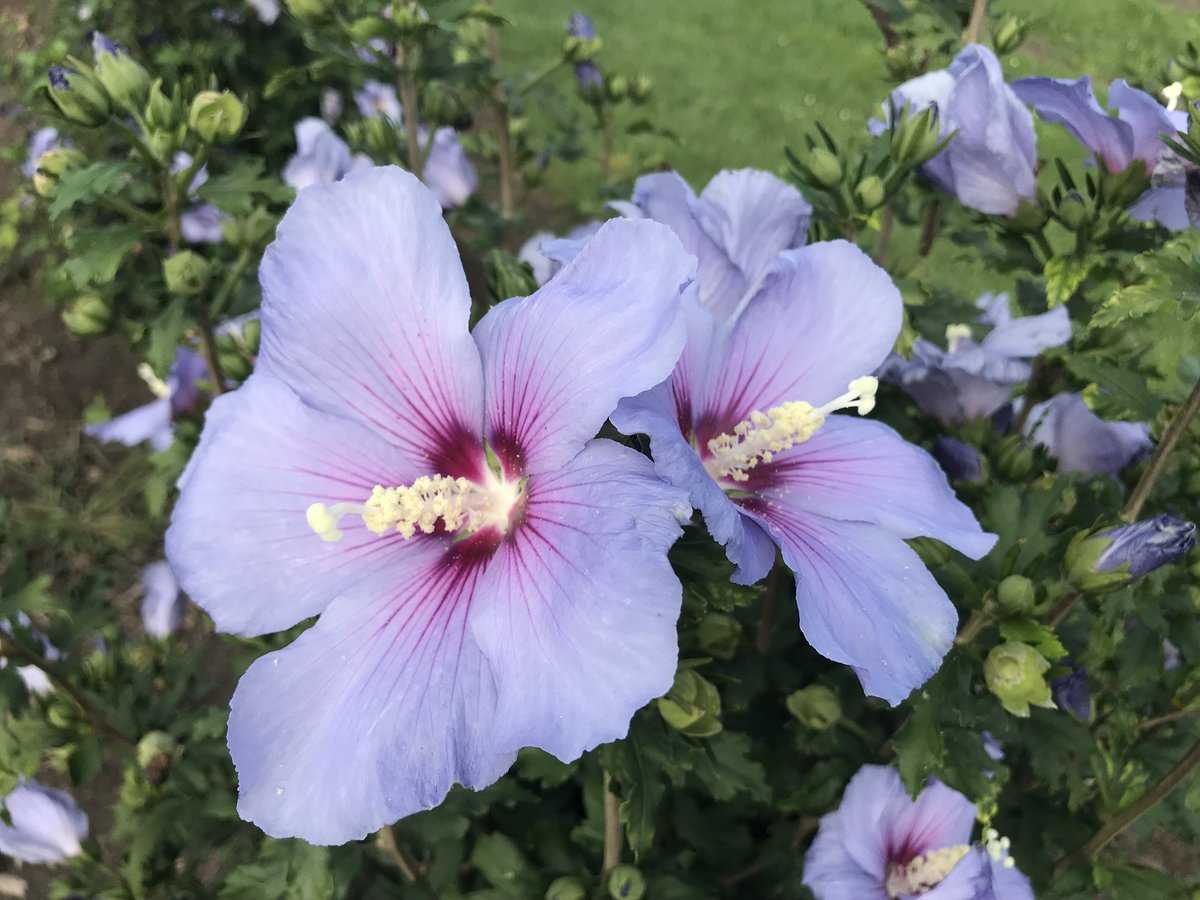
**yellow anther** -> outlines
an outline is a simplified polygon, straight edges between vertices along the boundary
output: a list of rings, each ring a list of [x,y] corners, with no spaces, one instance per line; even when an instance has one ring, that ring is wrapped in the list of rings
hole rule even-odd
[[[927,893],[946,879],[954,868],[970,851],[970,845],[956,845],[919,855],[903,865],[895,865],[889,870],[886,882],[886,891],[889,898]]]
[[[829,414],[841,409],[854,408],[862,416],[874,409],[878,380],[872,376],[863,376],[851,382],[846,393],[818,408],[804,401],[791,401],[763,412],[756,410],[733,428],[732,433],[724,433],[710,440],[707,446],[712,456],[706,465],[715,476],[741,482],[749,479],[748,471],[761,462],[771,462],[778,453],[809,440],[820,428]]]
[[[166,399],[171,397],[171,390],[168,384],[156,374],[151,366],[144,362],[139,364],[136,371],[139,376],[146,384],[155,397],[159,399]]]
[[[1162,89],[1161,94],[1167,102],[1166,109],[1169,111],[1176,111],[1183,94],[1183,86],[1181,82],[1176,81]]]
[[[961,342],[972,338],[972,331],[970,325],[959,323],[947,325],[945,334],[947,344],[949,351],[953,353]]]

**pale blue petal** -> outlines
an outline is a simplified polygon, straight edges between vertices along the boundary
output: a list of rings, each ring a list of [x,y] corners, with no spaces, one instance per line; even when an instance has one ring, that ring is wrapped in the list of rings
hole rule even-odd
[[[1130,124],[1109,115],[1095,100],[1090,77],[1085,76],[1075,80],[1038,77],[1022,79],[1012,84],[1012,89],[1022,101],[1034,107],[1040,117],[1047,121],[1063,125],[1087,148],[1104,162],[1109,171],[1116,172],[1124,170],[1134,158],[1134,135]]]
[[[148,441],[154,450],[161,451],[170,446],[173,440],[173,432],[171,424],[171,401],[167,398],[161,398],[104,422],[84,425],[84,433],[101,441],[116,442],[129,446],[135,446]]]
[[[422,179],[436,194],[443,209],[452,209],[464,205],[478,187],[478,175],[460,143],[457,133],[453,128],[443,127],[434,132],[426,163],[422,173]]]
[[[1192,227],[1186,207],[1186,190],[1183,184],[1148,188],[1129,209],[1130,216],[1137,221],[1156,221],[1172,231],[1182,231]]]
[[[140,610],[144,631],[155,638],[165,638],[176,631],[181,623],[184,607],[184,602],[174,575],[167,561],[157,561],[145,566],[141,573],[141,583],[143,594]]]
[[[1152,444],[1148,427],[1143,423],[1113,422],[1102,420],[1093,413],[1078,394],[1059,394],[1050,400],[1034,406],[1026,423],[1025,432],[1034,442],[1042,445],[1058,460],[1059,471],[1092,474],[1115,474],[1150,448]]]
[[[1169,111],[1152,96],[1143,91],[1133,88],[1123,79],[1116,79],[1109,85],[1108,103],[1116,109],[1120,120],[1128,124],[1132,139],[1132,157],[1146,162],[1148,174],[1152,172],[1167,149],[1162,140],[1163,136],[1173,136],[1178,130]]]
[[[67,792],[43,786],[34,780],[26,780],[13,789],[2,801],[12,825],[0,821],[0,852],[22,862],[38,864],[54,864],[82,853],[81,842],[88,834],[88,818]]]
[[[1058,306],[1048,312],[1037,315],[1014,318],[997,325],[983,340],[981,345],[985,351],[1013,358],[1032,358],[1047,349],[1063,345],[1071,339],[1072,333],[1068,312],[1066,306]]]

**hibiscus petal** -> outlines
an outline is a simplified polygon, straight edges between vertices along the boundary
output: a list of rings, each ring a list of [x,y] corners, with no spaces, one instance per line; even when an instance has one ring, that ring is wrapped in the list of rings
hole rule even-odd
[[[476,789],[492,783],[512,764],[516,750],[498,748],[494,739],[495,688],[488,665],[469,636],[466,618],[484,561],[455,555],[447,540],[418,538],[390,558],[389,565],[342,595],[323,613],[317,624],[284,649],[259,658],[244,674],[232,699],[228,741],[239,779],[238,813],[273,837],[299,837],[313,844],[338,844],[358,839],[402,817],[438,804],[455,781]]]
[[[954,867],[944,880],[931,890],[921,895],[924,900],[1020,900],[1019,895],[1010,895],[995,891],[987,853],[981,848],[977,847],[970,850],[966,856]]]
[[[1191,227],[1190,220],[1186,206],[1186,190],[1184,184],[1148,188],[1129,209],[1130,217],[1138,221],[1156,221],[1168,229],[1175,231],[1183,231]]]
[[[240,389],[217,399],[209,410],[203,437],[188,467],[166,538],[168,559],[183,589],[212,616],[220,631],[250,635],[279,631],[322,611],[335,597],[386,564],[400,536],[376,537],[359,522],[345,521],[343,540],[327,544],[307,526],[306,510],[313,502],[363,502],[376,484],[405,484],[413,477],[400,453],[361,425],[321,413],[304,405],[288,387],[266,373],[256,372]]]
[[[884,874],[875,874],[865,871],[851,852],[851,848],[864,843],[864,836],[839,812],[822,817],[819,833],[811,844],[805,859],[803,883],[809,887],[818,900],[889,900],[884,887]]]
[[[404,452],[417,469],[449,475],[478,476],[478,463],[460,459],[462,443],[482,432],[482,380],[478,352],[467,331],[471,300],[456,248],[434,195],[410,174],[393,166],[354,173],[338,183],[306,188],[285,215],[260,267],[263,289],[262,346],[256,366],[286,382],[309,405],[337,415],[354,417]]]
[[[1121,171],[1131,162],[1134,148],[1134,137],[1129,124],[1108,115],[1095,100],[1090,77],[1084,76],[1076,80],[1039,77],[1021,79],[1011,85],[1013,92],[1025,103],[1034,107],[1040,117],[1046,121],[1063,125],[1086,147],[1103,160],[1110,171]]]
[[[171,422],[171,401],[163,397],[106,421],[85,425],[84,433],[100,441],[120,443],[127,446],[136,446],[143,442],[149,442],[153,449],[160,452],[170,446],[174,438]]]
[[[1132,158],[1143,160],[1147,165],[1148,173],[1152,172],[1166,148],[1162,140],[1162,136],[1173,136],[1177,130],[1168,111],[1151,95],[1131,87],[1124,79],[1116,79],[1109,85],[1108,104],[1117,110],[1119,119],[1129,125],[1132,139]]]
[[[892,859],[906,859],[935,850],[960,845],[969,844],[976,816],[976,807],[962,794],[934,779],[929,782],[914,801],[906,795],[893,800],[889,814],[885,816],[889,824],[888,840]]]
[[[711,425],[699,436],[705,440],[731,428],[754,410],[764,410],[787,401],[803,400],[818,406],[844,393],[850,381],[877,369],[892,348],[900,328],[903,299],[887,274],[854,245],[842,240],[816,244],[782,253],[758,294],[741,315],[714,368],[700,418]]]
[[[857,772],[846,787],[841,804],[836,812],[822,819],[821,832],[826,831],[826,822],[840,824],[840,837],[845,853],[859,869],[869,874],[881,889],[886,877],[889,847],[885,814],[889,807],[898,802],[908,801],[908,796],[896,770],[886,766],[866,765]],[[815,861],[811,850],[806,862],[806,880],[810,865]]]
[[[483,359],[487,389],[488,440],[511,472],[534,473],[556,469],[575,456],[598,431],[622,397],[635,395],[668,377],[679,356],[685,339],[679,294],[695,266],[670,230],[655,222],[617,219],[605,224],[572,262],[531,297],[510,299],[492,308],[476,327],[475,334]]]
[[[904,539],[922,536],[934,537],[976,560],[987,554],[995,544],[997,536],[983,532],[972,511],[957,499],[942,470],[930,454],[901,438],[893,429],[879,422],[832,415],[811,439],[778,455],[775,460],[752,469],[745,489],[758,492],[771,506],[790,507],[797,517],[809,513],[837,520],[873,523]]]
[[[867,694],[881,698],[895,706],[936,672],[953,641],[958,619],[955,607],[915,553],[903,541],[878,526],[833,520],[810,514],[800,515],[790,508],[769,503],[755,514],[779,544],[785,561],[796,575],[800,626],[809,643],[823,656],[853,667]]]
[[[683,591],[665,553],[682,532],[677,516],[691,514],[685,493],[657,479],[648,458],[608,440],[596,440],[560,471],[530,477],[525,515],[491,561],[470,614],[470,630],[495,672],[498,700],[494,729],[496,743],[507,747],[538,746],[567,762],[604,742],[624,737],[634,711],[670,689],[677,665],[677,623]]]
[[[981,345],[988,353],[1015,358],[1032,358],[1046,349],[1063,345],[1071,339],[1072,334],[1068,311],[1065,306],[1059,306],[1045,313],[1010,319],[997,325],[984,339]]]

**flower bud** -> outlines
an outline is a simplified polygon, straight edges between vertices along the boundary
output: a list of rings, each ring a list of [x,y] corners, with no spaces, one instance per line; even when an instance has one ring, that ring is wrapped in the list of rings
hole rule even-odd
[[[285,5],[292,15],[301,20],[318,18],[323,15],[330,4],[330,0],[285,0]]]
[[[104,88],[93,75],[55,66],[49,70],[48,96],[63,116],[74,123],[94,128],[108,120],[111,110],[111,102]]]
[[[161,777],[155,778],[164,774],[178,750],[178,744],[170,735],[162,731],[152,731],[143,736],[136,746],[136,756],[138,764],[151,778],[154,783],[161,781]]]
[[[741,624],[731,616],[720,613],[709,613],[702,620],[697,629],[697,640],[704,653],[720,659],[732,659],[736,653],[742,630]]]
[[[154,81],[149,90],[144,115],[149,129],[169,131],[174,129],[180,124],[181,118],[180,113],[172,99],[167,97],[162,88],[162,81],[159,79]]]
[[[526,297],[537,290],[537,284],[531,268],[528,264],[509,253],[498,249],[488,252],[484,258],[484,268],[487,285],[495,303],[514,297]]]
[[[907,107],[900,113],[900,119],[896,124],[892,140],[892,158],[900,166],[911,168],[918,167],[931,159],[937,151],[942,139],[941,128],[936,105],[932,105],[915,112]]]
[[[378,15],[368,15],[359,18],[349,24],[347,30],[353,42],[360,45],[365,45],[374,39],[386,37],[391,29],[390,22]]]
[[[806,163],[809,169],[817,183],[827,188],[834,188],[840,183],[842,176],[842,166],[837,157],[830,151],[824,147],[814,147],[809,154]]]
[[[1055,213],[1060,221],[1070,230],[1077,230],[1088,220],[1088,209],[1081,196],[1077,192],[1071,191],[1056,204]]]
[[[1001,441],[996,454],[996,460],[997,468],[1002,475],[1013,481],[1023,481],[1032,471],[1035,458],[1035,452],[1033,448],[1026,444],[1022,436],[1013,434]]]
[[[246,115],[245,107],[237,97],[230,92],[202,91],[193,98],[189,114],[189,127],[208,142],[222,142],[232,140],[240,131],[245,121]]]
[[[629,83],[627,77],[620,75],[614,75],[607,80],[606,85],[606,91],[608,98],[614,102],[620,102],[628,95],[629,89]]]
[[[232,380],[238,382],[244,381],[250,375],[252,367],[248,359],[241,353],[235,350],[218,353],[218,361],[223,375]]]
[[[602,48],[602,40],[598,37],[592,20],[584,14],[577,12],[572,14],[568,22],[566,35],[563,45],[563,55],[565,60],[578,63],[592,60]]]
[[[984,675],[989,690],[997,697],[1008,712],[1022,718],[1028,717],[1030,704],[1047,708],[1054,708],[1050,687],[1043,677],[1051,665],[1038,651],[1029,645],[1017,642],[1009,642],[993,648],[984,662]]]
[[[1117,589],[1162,566],[1175,561],[1190,551],[1196,542],[1196,525],[1166,514],[1139,522],[1106,530],[1079,533],[1068,546],[1065,557],[1068,579],[1078,589],[1090,592],[1101,592]]]
[[[261,321],[257,318],[246,320],[241,329],[241,338],[246,351],[252,354],[256,354],[259,348],[261,333]]]
[[[1032,610],[1036,602],[1036,589],[1032,581],[1024,576],[1015,574],[1006,577],[998,585],[996,595],[1001,606],[1005,611],[1015,614],[1026,614]]]
[[[429,23],[430,19],[428,11],[420,3],[409,2],[402,5],[398,4],[393,7],[392,19],[396,27],[402,32],[409,33],[421,28]]]
[[[585,885],[580,879],[572,876],[564,876],[556,879],[550,884],[544,896],[544,900],[586,900],[587,892]]]
[[[93,38],[96,77],[117,104],[131,111],[140,110],[146,101],[151,82],[149,72],[121,48],[97,30]]]
[[[590,103],[598,103],[605,95],[605,87],[603,75],[598,67],[591,60],[575,65],[575,76],[578,89],[583,98]]]
[[[626,864],[616,866],[611,872],[608,881],[608,894],[614,900],[640,900],[645,896],[646,884],[644,877],[637,867]]]
[[[993,34],[993,44],[997,53],[1003,55],[1014,51],[1024,42],[1026,31],[1026,23],[1021,19],[1012,15],[1007,15],[999,24]]]
[[[786,704],[788,711],[805,726],[816,731],[824,731],[834,726],[842,717],[842,708],[837,694],[827,686],[814,684],[794,692],[787,697]]]
[[[59,146],[49,149],[36,159],[33,179],[34,189],[39,196],[48,199],[53,197],[60,179],[67,171],[81,167],[86,161],[86,157],[77,149]]]
[[[636,104],[641,104],[646,102],[650,97],[653,91],[653,83],[652,79],[645,75],[639,75],[635,77],[630,86],[629,93],[630,99]]]
[[[720,695],[714,686],[692,669],[682,669],[677,672],[672,688],[666,696],[658,699],[656,704],[661,716],[669,726],[690,737],[709,737],[718,733],[723,729],[720,721],[721,705]]]
[[[62,314],[62,318],[68,329],[76,336],[87,337],[100,334],[107,330],[111,322],[112,313],[111,309],[104,299],[96,295],[84,295],[77,298]]]
[[[199,294],[207,285],[211,272],[211,265],[206,259],[193,251],[185,250],[175,254],[163,262],[163,272],[168,292],[175,295],[188,296]]]
[[[855,194],[861,208],[866,211],[874,210],[882,204],[885,198],[883,182],[877,175],[870,175],[859,182],[855,189]]]
[[[953,438],[942,436],[934,443],[932,454],[950,480],[974,483],[981,482],[984,478],[982,458],[975,447]]]

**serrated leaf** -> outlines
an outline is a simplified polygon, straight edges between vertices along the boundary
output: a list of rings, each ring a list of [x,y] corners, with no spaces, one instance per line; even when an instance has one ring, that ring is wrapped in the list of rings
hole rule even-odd
[[[764,767],[750,756],[753,746],[749,736],[743,733],[723,732],[703,742],[695,752],[693,772],[708,789],[715,800],[728,801],[743,793],[756,800],[766,802],[771,797]]]
[[[1107,393],[1120,402],[1123,407],[1137,419],[1146,420],[1153,419],[1161,405],[1148,388],[1145,377],[1131,369],[1114,366],[1083,355],[1076,355],[1069,358],[1068,367],[1079,378],[1096,383]]]
[[[944,763],[945,748],[937,717],[936,705],[929,697],[921,697],[915,703],[912,716],[897,734],[894,740],[899,772],[907,790],[914,796],[923,786],[928,776],[938,770]]]
[[[1046,284],[1048,305],[1052,308],[1066,302],[1073,295],[1089,274],[1092,264],[1090,260],[1073,257],[1055,257],[1046,262],[1044,269]]]
[[[88,286],[105,284],[113,280],[124,258],[139,245],[140,234],[137,228],[130,226],[110,226],[83,230],[76,233],[71,242],[71,256],[62,264],[62,269],[76,288],[81,289]]]
[[[174,360],[176,349],[186,329],[185,306],[183,298],[174,298],[150,326],[147,359],[156,372],[166,373]]]
[[[48,208],[50,220],[55,220],[81,202],[94,200],[101,196],[118,193],[126,184],[130,166],[124,163],[113,163],[97,162],[78,169],[69,170],[60,176],[54,190],[54,197]]]
[[[221,175],[211,177],[197,192],[202,199],[214,204],[223,211],[234,216],[246,215],[252,210],[256,196],[275,202],[285,202],[291,198],[293,189],[271,176],[264,175],[265,163],[261,158],[249,158],[238,161],[231,170]]]
[[[537,877],[526,858],[513,840],[502,833],[483,834],[477,841],[471,855],[471,862],[489,883],[506,897],[526,898],[536,895]]]
[[[1000,624],[1000,633],[1005,639],[1025,643],[1035,647],[1042,656],[1052,662],[1067,656],[1067,651],[1054,632],[1036,621],[1027,619],[1011,619]]]

